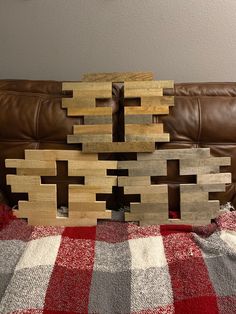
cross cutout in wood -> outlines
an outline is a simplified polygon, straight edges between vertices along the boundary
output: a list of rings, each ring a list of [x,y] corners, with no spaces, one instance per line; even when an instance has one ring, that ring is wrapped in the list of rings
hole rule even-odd
[[[151,176],[151,183],[152,185],[159,184],[167,184],[168,186],[168,204],[169,218],[171,212],[174,212],[179,214],[179,219],[181,214],[180,209],[180,184],[182,183],[186,184],[187,183],[197,183],[197,176],[195,175],[180,175],[180,173],[179,160],[167,160],[167,176]]]
[[[68,208],[69,206],[68,202],[69,198],[69,185],[72,184],[84,184],[84,177],[82,176],[69,176],[68,173],[68,161],[56,161],[56,176],[41,176],[41,183],[44,184],[56,184],[57,194],[57,208],[59,208],[62,206]]]
[[[137,153],[137,160],[118,161],[118,169],[128,169],[128,176],[118,177],[118,185],[124,187],[124,194],[140,194],[140,202],[130,202],[130,212],[125,214],[126,221],[139,221],[141,225],[145,224],[162,223],[189,223],[204,224],[208,222],[217,215],[219,208],[219,201],[215,200],[209,200],[209,192],[225,190],[225,184],[231,181],[231,173],[220,173],[219,167],[225,165],[229,165],[231,160],[227,157],[215,157],[211,156],[209,148],[196,148],[192,149],[173,149],[157,150],[153,153]],[[180,215],[179,219],[170,219],[168,210],[179,211]],[[171,178],[173,183],[178,185],[176,190],[172,191],[173,187],[170,183]]]

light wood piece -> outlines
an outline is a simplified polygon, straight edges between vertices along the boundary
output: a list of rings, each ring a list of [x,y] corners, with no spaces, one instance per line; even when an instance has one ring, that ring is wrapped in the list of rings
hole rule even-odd
[[[96,194],[101,193],[112,194],[112,186],[117,186],[117,176],[107,176],[107,169],[117,169],[117,161],[98,160],[97,154],[87,154],[79,151],[61,150],[26,150],[25,155],[25,159],[19,160],[6,160],[6,167],[12,168],[16,168],[16,175],[7,175],[7,184],[11,186],[12,192],[19,193],[28,193],[28,201],[19,201],[18,208],[20,209],[15,211],[16,216],[20,218],[27,218],[30,225],[45,225],[66,226],[95,225],[98,219],[111,219],[111,211],[106,210],[106,201],[96,202]],[[69,194],[69,217],[59,217],[57,214],[57,193],[56,184],[41,184],[41,176],[56,176],[56,161],[68,161],[68,176],[84,176],[85,184],[72,184],[68,186]]]
[[[84,125],[74,126],[73,134],[69,134],[67,140],[69,144],[76,144],[81,143],[83,152],[92,153],[99,152],[152,152],[155,148],[155,143],[160,142],[169,142],[169,134],[164,133],[163,124],[153,124],[154,118],[157,120],[158,115],[169,114],[169,106],[173,106],[173,97],[167,96],[163,96],[163,88],[173,88],[174,84],[173,81],[153,81],[149,74],[145,73],[98,73],[85,75],[82,82],[64,82],[62,86],[63,91],[73,91],[73,98],[63,98],[62,103],[62,107],[67,109],[68,116],[80,116],[84,117]],[[137,97],[141,98],[141,106],[131,107],[125,107],[124,113],[125,115],[125,142],[114,143],[112,132],[112,107],[96,107],[96,98],[112,98],[112,82],[117,80],[124,82],[124,91],[125,97]]]
[[[153,80],[153,73],[151,72],[115,72],[111,73],[89,73],[83,74],[82,81],[87,82],[106,82],[121,83],[127,81],[148,81]]]
[[[112,153],[119,152],[154,152],[155,148],[155,143],[153,142],[116,142],[108,143],[102,142],[100,143],[83,143],[82,148],[83,152],[88,153],[99,153],[114,152]]]

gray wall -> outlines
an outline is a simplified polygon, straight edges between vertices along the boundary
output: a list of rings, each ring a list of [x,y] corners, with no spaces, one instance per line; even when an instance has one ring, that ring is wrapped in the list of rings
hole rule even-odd
[[[66,0],[0,0],[0,78],[52,79],[57,80],[80,80],[82,72],[141,71],[154,71],[157,79],[173,79],[178,82],[182,81],[236,81],[236,0]]]

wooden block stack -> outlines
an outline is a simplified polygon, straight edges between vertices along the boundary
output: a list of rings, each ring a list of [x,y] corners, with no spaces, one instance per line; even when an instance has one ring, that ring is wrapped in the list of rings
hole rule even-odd
[[[73,98],[62,98],[62,107],[67,109],[68,116],[84,116],[84,125],[75,125],[73,131],[73,135],[68,135],[67,139],[68,143],[96,143],[105,142],[112,143],[112,107],[96,107],[96,99],[112,99],[112,82],[98,82],[94,83],[78,82],[74,83],[63,83],[62,90],[73,91]]]
[[[153,81],[153,74],[148,73],[116,73],[104,74],[106,73],[84,75],[83,82],[69,83],[64,82],[62,87],[64,91],[73,91],[73,98],[63,98],[62,103],[62,108],[67,108],[69,116],[84,116],[84,125],[74,125],[73,135],[68,135],[68,143],[82,143],[82,151],[88,153],[123,152],[153,152],[155,149],[155,143],[169,141],[169,134],[163,132],[163,124],[153,124],[153,117],[157,118],[160,115],[169,114],[169,106],[174,105],[174,97],[170,96],[163,96],[163,88],[173,88],[173,81]],[[131,107],[125,108],[125,142],[112,142],[112,111],[111,107],[96,107],[96,98],[108,99],[112,97],[112,82],[124,82],[124,98],[141,98],[141,106]]]
[[[105,82],[122,83],[128,81],[151,81],[155,78],[154,77],[152,72],[113,72],[109,73],[89,73],[83,74],[82,81],[85,82]]]
[[[219,201],[209,201],[208,192],[225,191],[225,184],[231,182],[231,173],[220,173],[220,166],[230,165],[230,157],[212,157],[209,148],[200,148],[196,149],[178,149],[156,150],[153,154],[141,153],[137,154],[137,161],[118,161],[118,169],[128,169],[129,177],[118,177],[118,185],[124,187],[125,194],[140,194],[141,198],[141,203],[131,203],[130,212],[125,215],[126,221],[140,221],[140,224],[171,223],[204,224],[209,223],[212,218],[216,217],[219,207]],[[196,175],[197,179],[195,184],[180,184],[181,219],[169,219],[168,214],[168,184],[152,185],[150,176],[162,176],[167,174],[167,160],[179,160],[180,164],[180,175]]]
[[[30,225],[63,225],[67,226],[82,225],[96,225],[98,219],[111,219],[111,211],[106,210],[106,201],[96,201],[96,193],[112,193],[112,186],[117,186],[117,177],[113,176],[106,176],[107,169],[117,169],[117,161],[99,161],[97,154],[85,154],[79,151],[67,150],[25,150],[25,160],[14,160],[12,159],[6,160],[6,167],[12,168],[16,168],[16,175],[7,175],[7,184],[11,185],[12,192],[28,193],[28,201],[19,201],[19,209],[14,213],[20,218],[27,218]],[[57,217],[57,207],[56,184],[41,184],[41,176],[56,176],[56,161],[68,161],[68,176],[83,176],[85,179],[85,184],[77,185],[69,185],[69,217]]]
[[[134,194],[140,196],[140,202],[130,203],[130,212],[125,214],[126,221],[139,221],[141,225],[146,224],[174,223],[205,224],[217,215],[219,208],[219,201],[209,201],[209,192],[224,191],[226,183],[231,183],[231,173],[220,173],[220,166],[230,165],[230,158],[224,157],[219,158],[211,156],[209,149],[200,148],[196,149],[178,149],[156,150],[156,142],[169,142],[169,134],[164,132],[163,125],[158,120],[159,115],[169,114],[169,107],[174,105],[174,97],[163,95],[163,88],[173,88],[173,81],[153,81],[152,73],[105,73],[84,75],[83,82],[69,82],[63,83],[62,89],[73,93],[73,98],[63,98],[62,107],[67,109],[68,116],[83,116],[84,125],[74,125],[73,134],[68,135],[68,143],[82,143],[82,151],[62,150],[25,150],[25,160],[6,160],[6,167],[16,168],[16,175],[7,175],[7,182],[12,188],[12,192],[19,192],[28,193],[28,201],[19,201],[19,210],[14,213],[19,217],[28,218],[29,224],[54,225],[96,225],[98,219],[104,219],[111,218],[111,211],[106,210],[106,201],[96,201],[96,194],[111,194],[113,186],[124,187],[124,195]],[[124,82],[124,99],[140,98],[140,106],[125,106],[124,111],[125,142],[113,142],[112,125],[112,107],[96,107],[96,99],[107,99],[107,105],[112,97],[112,82]],[[179,160],[179,176],[191,175],[197,178],[195,183],[187,184],[180,184],[181,219],[169,219],[168,206],[168,184],[152,184],[151,177],[167,176],[168,161]],[[42,184],[41,176],[57,176],[57,161],[68,161],[68,177],[84,177],[84,184],[70,184],[68,188],[69,194],[69,217],[57,217],[57,188],[55,184]],[[118,153],[131,152],[137,152],[137,160],[117,161],[98,160],[98,154],[106,152]],[[107,169],[128,169],[128,176],[107,176]]]
[[[127,98],[137,98],[137,97],[141,99],[141,106],[137,106],[125,107],[125,142],[149,142],[155,144],[155,142],[169,142],[169,133],[164,133],[163,124],[157,122],[157,124],[153,124],[153,116],[165,115],[169,114],[169,106],[174,106],[173,97],[163,97],[163,88],[173,88],[174,84],[173,81],[136,81],[132,82],[124,82],[124,97]]]

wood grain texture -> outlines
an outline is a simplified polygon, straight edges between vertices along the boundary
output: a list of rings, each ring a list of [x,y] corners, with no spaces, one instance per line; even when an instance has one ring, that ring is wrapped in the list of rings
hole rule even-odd
[[[69,201],[72,202],[92,202],[92,203],[96,201],[96,193],[94,193],[90,192],[92,193],[87,192],[89,193],[83,192],[74,192],[73,190],[71,191],[70,192]]]
[[[227,183],[231,183],[232,179],[232,177],[231,173],[217,173],[215,174],[201,174],[197,176],[197,183],[200,184],[212,184]]]
[[[150,114],[154,115],[154,114],[158,115],[162,115],[169,114],[169,107],[165,105],[159,106],[161,105],[152,105],[143,107],[139,106],[134,106],[126,107],[124,108],[125,114],[125,116],[130,115],[140,115],[144,114],[145,115]]]
[[[156,134],[143,135],[139,134],[127,134],[125,135],[125,139],[127,143],[132,142],[145,142],[143,141],[152,142],[168,142],[170,141],[170,137],[169,133],[158,133]]]
[[[193,167],[197,167],[214,166],[229,166],[231,163],[231,158],[229,157],[208,157],[210,158],[200,159],[182,159],[180,162],[181,169],[182,168]]]
[[[6,181],[7,185],[21,185],[22,183],[26,184],[26,183],[30,185],[31,186],[38,186],[41,182],[41,180],[39,176],[22,176],[18,175],[8,174],[6,177]]]
[[[130,89],[126,88],[124,94],[125,98],[133,98],[146,97],[150,97],[163,96],[163,89],[161,88],[152,88],[146,89],[144,86],[141,90],[141,88],[134,88]]]
[[[69,204],[69,210],[70,216],[73,216],[73,212],[88,212],[90,211],[101,212],[105,211],[106,207],[106,202],[104,201],[87,202],[83,202],[79,201],[80,202],[74,202],[70,201]]]
[[[125,118],[125,128],[126,130],[128,125],[129,126],[132,124],[138,125],[143,124],[151,124],[153,122],[153,118],[151,114],[143,115],[145,114],[137,115],[133,114],[135,115],[126,115]]]
[[[126,98],[141,97],[150,97],[163,96],[163,88],[173,88],[174,86],[174,82],[172,81],[134,81],[132,82],[125,82],[124,85],[124,97]]]
[[[30,159],[35,161],[37,160],[48,161],[46,160],[54,161],[59,160],[57,161],[77,160],[82,160],[86,161],[95,160],[93,161],[98,160],[98,155],[96,154],[87,154],[82,152],[78,150],[39,150],[33,149],[35,150],[25,150],[25,159]]]
[[[23,201],[19,201],[18,204],[19,210],[15,211],[18,212],[20,216],[21,214],[23,217],[24,213],[22,212],[26,212],[32,215],[36,214],[36,212],[41,211],[44,207],[44,212],[46,212],[49,216],[55,217],[56,213],[56,200],[51,201],[39,200],[41,201],[33,202]],[[24,217],[25,218],[28,216]]]
[[[124,186],[124,193],[128,195],[129,194],[139,194],[146,193],[150,194],[159,193],[166,193],[167,191],[167,185],[165,184],[161,184],[163,185],[151,185],[133,186]]]
[[[126,186],[136,186],[149,185],[151,184],[149,176],[141,176],[133,177],[123,176],[119,176],[118,179],[118,185],[119,187]]]
[[[129,169],[128,172],[131,177],[140,176],[159,176],[166,175],[166,168],[161,169],[160,167],[156,167],[154,168],[147,168],[139,169],[137,168]]]
[[[94,134],[112,134],[112,125],[110,124],[102,124],[98,125],[74,125],[73,128],[73,132],[75,135],[78,134],[87,134],[85,135]]]
[[[181,167],[180,171],[180,175],[184,175],[199,174],[219,173],[220,169],[220,167],[216,165],[217,166],[214,165],[212,166],[193,167]]]
[[[68,175],[71,176],[99,176],[97,177],[103,176],[101,177],[106,176],[108,170],[104,169],[77,169],[69,168],[68,171]]]
[[[174,96],[156,96],[154,97],[142,97],[141,100],[141,105],[142,107],[149,106],[157,106],[155,105],[163,106],[161,105],[170,106],[174,106]]]
[[[131,161],[118,161],[117,168],[120,169],[128,169],[128,173],[130,177],[137,176],[163,176],[167,175],[167,164],[165,160],[161,160],[157,161],[156,160],[138,161],[133,160]]]
[[[181,217],[184,218],[184,214],[186,218],[187,216],[186,214],[195,212],[197,215],[201,215],[204,213],[206,213],[212,217],[213,219],[216,212],[216,208],[218,211],[219,207],[219,201],[217,200],[211,200],[207,202],[203,201],[200,201],[196,202],[196,201],[191,203],[187,202],[188,203],[182,202],[182,204],[183,208],[181,212]],[[211,214],[214,213],[213,215]]]
[[[39,168],[44,169],[46,168],[51,169],[56,169],[56,165],[54,161],[35,160],[14,159],[13,159],[6,159],[5,162],[5,166],[8,168],[27,168],[36,169],[34,168],[41,169]]]
[[[125,127],[125,134],[128,135],[135,135],[139,134],[140,135],[147,136],[147,140],[151,133],[152,134],[155,136],[157,134],[163,133],[164,132],[162,123],[158,123],[160,124],[126,124]]]
[[[140,152],[137,156],[137,160],[148,160],[153,159],[153,160],[157,159],[176,160],[181,159],[202,158],[206,158],[211,156],[210,153],[210,149],[208,148],[188,148],[186,149],[169,149],[157,150],[151,154],[141,153]]]
[[[55,176],[56,174],[56,169],[40,168],[36,169],[30,168],[17,168],[16,173],[18,175],[22,175],[29,176],[33,175],[48,176]]]
[[[132,160],[129,160],[125,161],[118,161],[117,164],[117,168],[120,169],[128,169],[128,170],[132,169],[136,169],[140,170],[147,169],[153,170],[158,169],[158,171],[160,174],[161,175],[167,175],[167,165],[166,160],[162,160],[158,161],[154,160],[140,161]]]
[[[70,170],[71,169],[79,169],[83,170],[92,169],[96,171],[96,170],[101,169],[107,170],[108,169],[117,169],[117,161],[104,160],[92,161],[73,161],[73,160],[68,162]]]
[[[93,142],[97,143],[99,142],[104,143],[106,142],[111,143],[112,141],[112,134],[91,134],[87,135],[83,134],[77,134],[75,135],[67,135],[67,143],[69,144],[86,143],[93,143]]]
[[[107,176],[103,177],[91,176],[86,176],[85,179],[85,185],[89,185],[96,186],[96,185],[101,186],[108,186],[106,185],[113,186],[117,186],[117,177],[115,176]]]
[[[90,193],[94,194],[99,193],[112,193],[112,186],[106,185],[108,186],[104,186],[96,185],[98,186],[80,185],[76,185],[72,184],[70,185],[69,186],[69,195],[75,195],[81,193]]]
[[[105,152],[103,153],[110,152],[114,152],[112,153],[119,152],[151,152],[155,151],[155,143],[147,142],[132,142],[128,143],[122,142],[113,142],[111,143],[83,143],[82,147],[82,151],[86,153],[100,153]]]
[[[153,73],[151,72],[114,72],[110,73],[89,73],[83,74],[82,81],[87,82],[112,82],[116,83],[128,81],[146,81],[153,80]]]
[[[112,115],[104,116],[100,116],[102,115],[98,116],[94,115],[95,116],[86,116],[85,114],[84,119],[84,124],[87,125],[95,125],[112,124]]]
[[[87,108],[87,107],[91,108],[95,108],[96,104],[96,99],[93,97],[75,97],[71,98],[62,98],[62,108],[76,107],[79,108]]]
[[[174,88],[174,81],[172,80],[157,80],[145,81],[139,80],[141,81],[137,81],[125,82],[124,84],[124,88],[125,90],[140,89],[148,89],[146,90],[153,89],[157,89],[170,88]]]
[[[164,204],[168,204],[168,197],[167,188],[166,186],[166,191],[162,193],[141,193],[141,203],[156,203],[157,210],[158,212],[158,207],[159,203]]]
[[[105,107],[87,108],[83,108],[71,107],[73,108],[68,108],[68,112],[67,115],[70,116],[90,116],[88,115],[95,116],[112,116],[112,108],[110,107]]]
[[[130,210],[135,216],[135,213],[148,213],[152,214],[156,212],[160,213],[165,214],[166,220],[167,222],[168,216],[168,206],[167,202],[157,204],[159,205],[157,206],[158,205],[154,202],[155,203],[147,203],[141,202],[143,203],[130,203]],[[158,222],[159,224],[159,221]]]
[[[180,187],[181,192],[187,192],[191,194],[191,193],[195,191],[210,192],[221,192],[225,191],[226,185],[222,183],[216,184],[218,183],[212,184],[181,184]]]
[[[197,191],[193,191],[190,193],[187,191],[185,191],[181,190],[180,199],[181,197],[181,206],[183,202],[184,203],[201,202],[208,201],[208,192]]]
[[[43,200],[46,201],[54,201],[56,198],[56,185],[50,184],[46,184],[38,187],[33,191],[29,191],[28,195],[29,201],[30,202],[35,202]]]
[[[100,98],[111,98],[112,96],[112,84],[109,82],[97,82],[93,83],[93,82],[89,83],[85,82],[63,82],[62,85],[62,91],[71,90],[73,91],[73,96],[76,97],[81,97]]]

